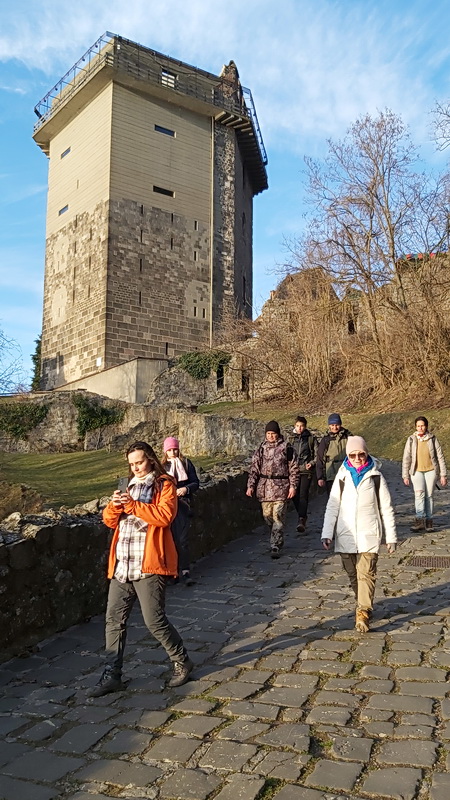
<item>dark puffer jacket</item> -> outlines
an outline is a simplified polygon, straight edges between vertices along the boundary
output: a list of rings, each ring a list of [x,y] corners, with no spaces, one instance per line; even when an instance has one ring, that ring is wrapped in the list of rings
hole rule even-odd
[[[291,439],[293,448],[298,460],[301,472],[311,474],[312,470],[306,470],[306,464],[309,463],[314,466],[316,462],[317,441],[308,429],[305,429],[301,434],[297,433],[294,431]]]

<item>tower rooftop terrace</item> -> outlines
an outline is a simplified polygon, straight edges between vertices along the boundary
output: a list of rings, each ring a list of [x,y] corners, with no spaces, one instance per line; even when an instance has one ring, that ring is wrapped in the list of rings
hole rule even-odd
[[[267,157],[251,92],[227,74],[217,75],[197,68],[112,33],[106,31],[39,102],[34,109],[39,119],[35,124],[33,137],[44,152],[48,154],[51,139],[108,83],[112,80],[124,86],[214,118],[218,123],[234,128],[251,176],[256,194],[267,188]]]

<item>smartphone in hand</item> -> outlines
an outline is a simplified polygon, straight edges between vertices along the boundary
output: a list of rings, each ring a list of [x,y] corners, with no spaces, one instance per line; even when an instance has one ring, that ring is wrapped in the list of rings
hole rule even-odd
[[[123,478],[119,478],[117,487],[119,491],[121,494],[126,492],[127,490],[129,480],[128,477],[121,477]]]

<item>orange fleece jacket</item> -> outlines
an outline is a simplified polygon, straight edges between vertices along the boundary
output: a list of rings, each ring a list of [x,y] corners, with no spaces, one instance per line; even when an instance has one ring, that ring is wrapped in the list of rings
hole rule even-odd
[[[177,513],[177,502],[176,487],[172,478],[165,476],[156,481],[153,496],[151,503],[147,503],[131,500],[122,508],[117,508],[111,501],[103,511],[103,520],[107,526],[114,529],[109,555],[107,578],[113,578],[116,564],[116,547],[119,535],[119,521],[122,513],[131,514],[148,523],[142,566],[142,572],[148,574],[159,574],[173,576],[178,575],[178,558],[170,527]]]

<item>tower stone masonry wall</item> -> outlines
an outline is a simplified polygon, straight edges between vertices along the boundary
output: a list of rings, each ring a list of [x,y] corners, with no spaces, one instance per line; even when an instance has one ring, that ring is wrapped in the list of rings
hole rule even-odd
[[[153,207],[149,208],[125,199],[121,201],[112,201],[110,210],[107,307],[106,367],[137,357],[165,357],[209,344],[210,307],[209,232],[207,226],[199,222],[195,231],[194,220]]]
[[[96,371],[96,359],[101,357],[103,366],[106,308],[107,247],[108,231],[108,202],[98,204],[92,213],[79,214],[64,227],[49,237],[46,244],[46,268],[45,279],[42,347],[42,382],[48,388],[56,387]]]

